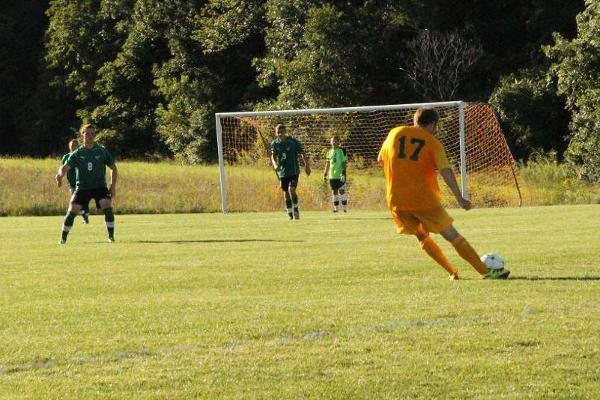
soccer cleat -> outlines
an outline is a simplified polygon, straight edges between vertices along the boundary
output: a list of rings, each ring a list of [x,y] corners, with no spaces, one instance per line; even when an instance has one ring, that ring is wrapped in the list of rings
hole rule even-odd
[[[85,224],[89,224],[89,215],[87,214],[82,214],[83,222]]]
[[[449,275],[449,279],[453,281],[458,280],[460,280],[459,276],[456,272],[455,274]]]
[[[66,240],[64,239],[60,239],[59,242],[59,244],[66,244]]]
[[[115,241],[114,237],[108,237],[108,242],[110,243],[114,243]]]
[[[293,215],[295,220],[299,220],[300,219],[300,215],[298,210],[296,210],[294,211],[294,215]]]
[[[487,273],[482,276],[482,279],[507,279],[510,273],[510,271],[506,269],[502,268],[503,269],[490,269]]]
[[[338,211],[338,209],[333,209],[332,211],[333,213],[337,213]]]
[[[288,213],[289,219],[292,220],[294,219],[294,217],[293,213],[289,212],[291,213]]]

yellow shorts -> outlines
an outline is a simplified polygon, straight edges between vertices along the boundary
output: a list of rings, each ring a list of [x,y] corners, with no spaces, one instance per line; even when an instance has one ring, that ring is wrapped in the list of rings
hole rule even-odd
[[[432,233],[439,233],[445,230],[451,226],[453,222],[453,218],[449,216],[443,207],[441,206],[435,208],[426,210],[392,210],[391,212],[392,218],[397,227],[398,234],[415,234],[420,231],[424,231]]]

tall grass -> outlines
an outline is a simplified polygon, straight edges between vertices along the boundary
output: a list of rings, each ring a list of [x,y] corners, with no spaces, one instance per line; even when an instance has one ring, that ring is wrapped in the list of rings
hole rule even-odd
[[[217,212],[221,210],[220,185],[217,165],[190,166],[167,162],[152,163],[123,161],[118,163],[119,179],[115,208],[118,213],[168,213]],[[65,213],[69,197],[68,188],[56,188],[54,176],[59,165],[58,159],[0,158],[0,215],[56,215]],[[600,187],[586,184],[576,179],[564,165],[542,159],[522,167],[520,172],[526,183],[522,189],[525,196],[524,205],[547,205],[600,203]],[[265,166],[248,166],[226,169],[230,209],[238,211],[270,211],[282,209],[283,205],[277,179],[273,171]],[[348,189],[352,209],[385,210],[385,188],[380,168],[350,169]],[[321,167],[315,164],[312,176],[301,175],[299,189],[301,205],[304,210],[324,210],[330,207],[330,190],[327,182],[323,181]],[[515,189],[510,185],[489,185],[473,173],[469,178],[469,186],[474,202],[480,207],[514,205]],[[455,204],[446,190],[444,198],[448,205]]]
[[[220,200],[218,170],[215,166],[185,166],[167,162],[154,163],[140,162],[118,162],[119,177],[116,198],[114,202],[117,213],[172,213],[195,212],[217,212],[220,208]],[[0,162],[0,185],[2,192],[0,199],[0,215],[55,215],[65,213],[70,194],[67,187],[58,188],[53,180],[60,163],[57,159],[3,158]]]
[[[520,172],[527,184],[533,204],[538,205],[581,204],[600,204],[600,186],[589,184],[578,179],[570,168],[565,164],[561,164],[549,159],[539,159],[529,163],[521,168]]]

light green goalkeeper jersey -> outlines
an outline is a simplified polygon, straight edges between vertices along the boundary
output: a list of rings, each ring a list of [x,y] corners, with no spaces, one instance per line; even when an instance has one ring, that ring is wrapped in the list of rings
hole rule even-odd
[[[347,155],[345,149],[338,147],[329,150],[327,154],[327,159],[329,162],[329,170],[328,175],[329,179],[340,179],[344,172],[344,168],[347,161]]]
[[[106,187],[105,174],[106,176],[106,166],[114,164],[114,157],[103,147],[97,144],[90,149],[82,145],[70,155],[66,162],[71,168],[75,168],[77,172],[76,177],[76,188],[81,190],[100,189]]]

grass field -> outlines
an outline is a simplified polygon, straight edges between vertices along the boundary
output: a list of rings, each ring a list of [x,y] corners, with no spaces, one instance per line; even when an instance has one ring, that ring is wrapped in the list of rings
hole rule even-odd
[[[458,264],[465,280],[453,282],[422,253],[414,239],[397,235],[384,212],[354,212],[338,215],[322,212],[304,212],[300,221],[288,221],[283,213],[139,215],[117,215],[117,244],[106,243],[102,217],[95,215],[86,227],[78,218],[67,245],[57,245],[62,217],[0,217],[2,237],[0,279],[0,399],[190,399],[194,398],[279,399],[304,398],[329,399],[438,399],[594,399],[600,392],[600,262],[600,208],[596,206],[560,206],[515,209],[451,210],[458,228],[480,252],[494,251],[505,257],[513,278],[507,281],[481,281],[440,238],[436,238],[451,259]]]

